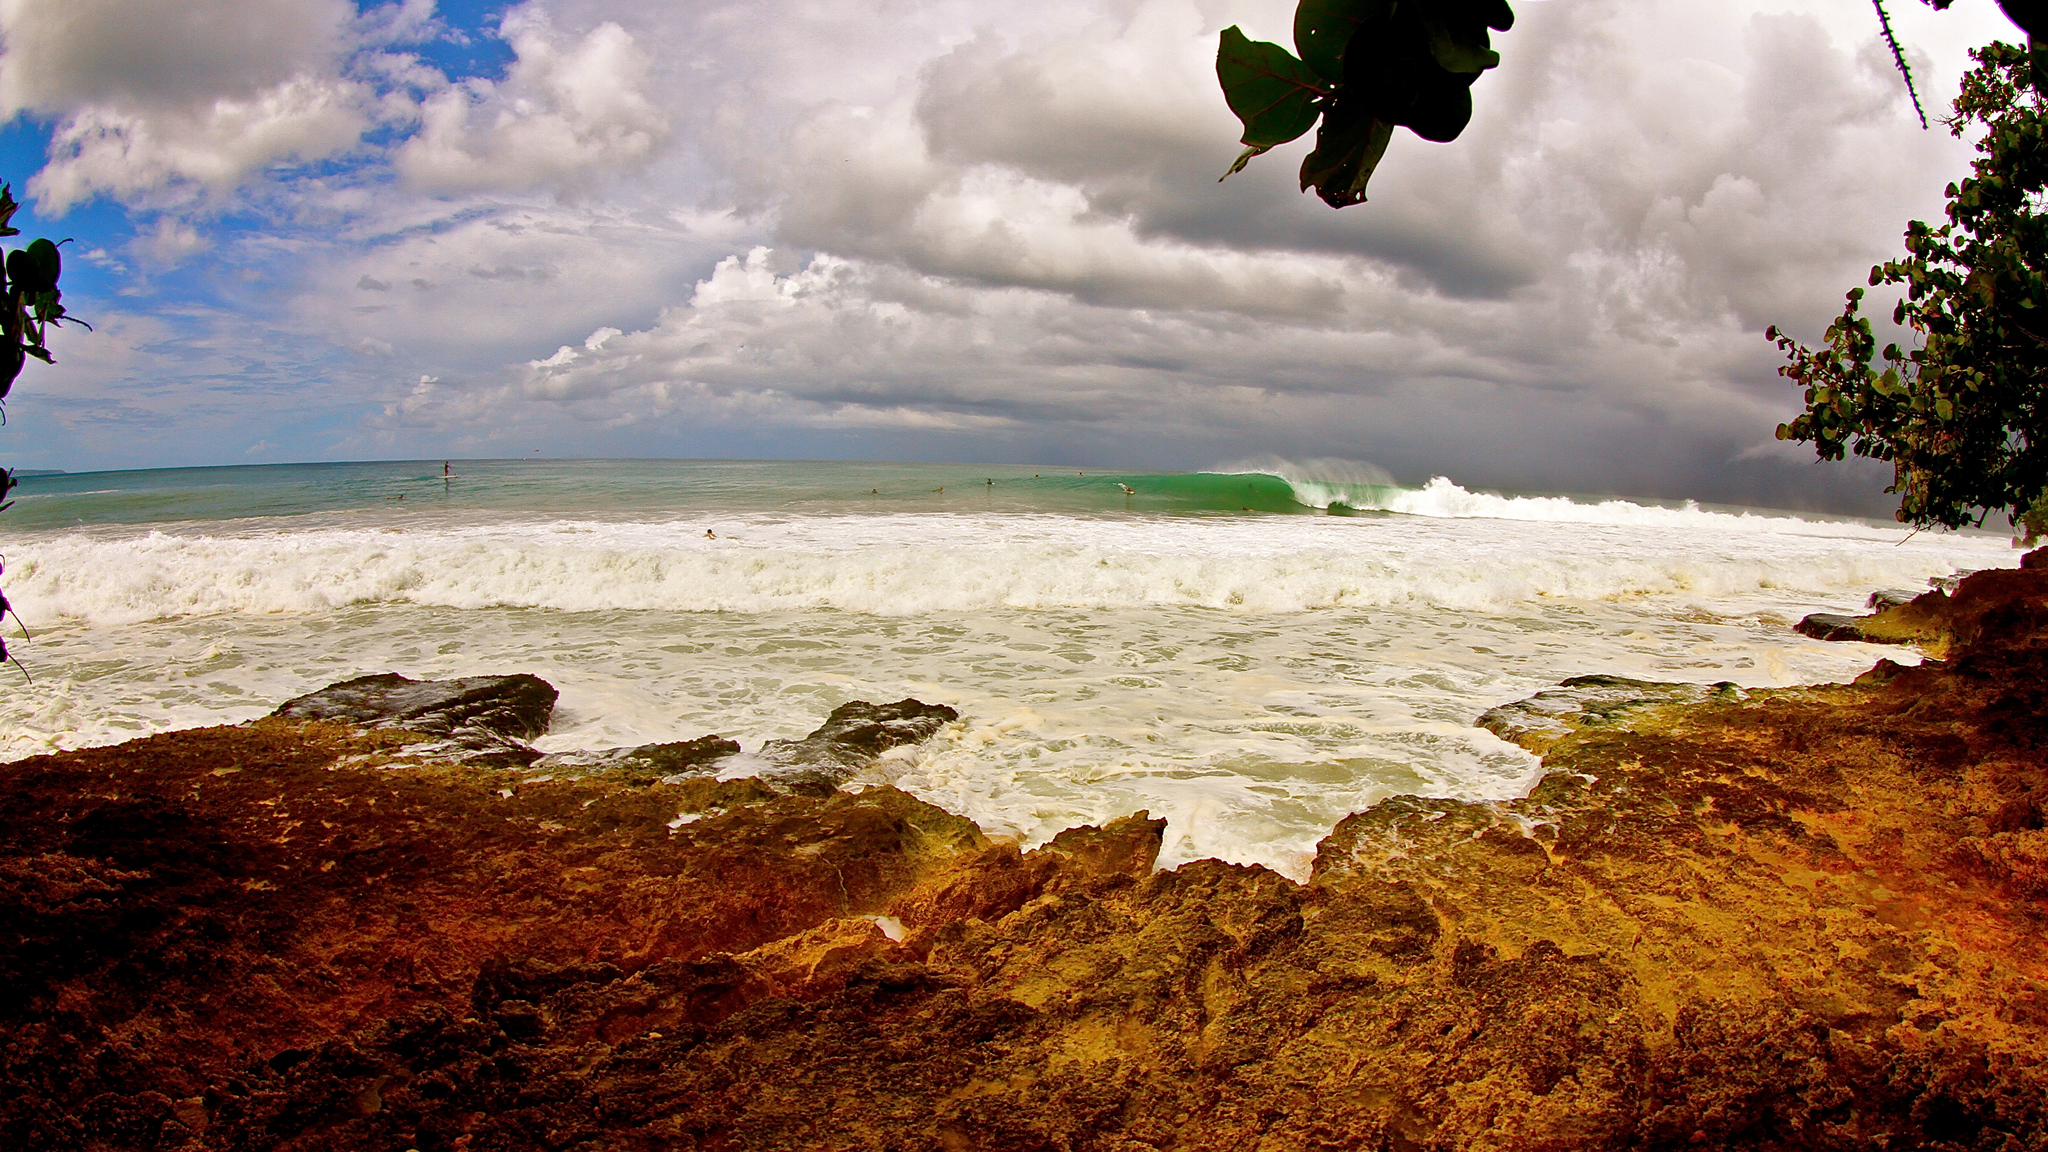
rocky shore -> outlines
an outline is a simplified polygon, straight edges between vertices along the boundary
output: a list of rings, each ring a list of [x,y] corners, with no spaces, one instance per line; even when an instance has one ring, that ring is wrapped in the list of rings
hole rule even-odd
[[[0,1147],[31,1149],[1107,1149],[2048,1148],[2048,567],[1974,574],[1938,601],[1911,600],[1915,639],[1947,657],[1909,670],[1885,661],[1853,684],[1764,691],[1585,678],[1485,716],[1487,727],[1544,755],[1547,775],[1527,799],[1494,805],[1397,798],[1345,819],[1322,844],[1309,883],[1209,860],[1154,872],[1163,824],[1142,813],[1025,851],[893,788],[840,788],[880,750],[930,737],[950,712],[914,701],[840,709],[812,737],[753,752],[745,779],[707,775],[741,751],[717,737],[603,754],[542,758],[523,743],[544,727],[553,689],[528,676],[427,684],[376,676],[301,698],[252,725],[194,730],[0,765]]]

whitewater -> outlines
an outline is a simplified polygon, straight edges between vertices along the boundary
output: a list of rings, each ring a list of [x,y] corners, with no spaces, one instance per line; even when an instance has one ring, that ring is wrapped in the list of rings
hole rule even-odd
[[[1479,712],[1577,674],[1768,686],[1843,680],[1902,650],[1805,640],[1789,627],[1808,611],[1856,612],[1876,588],[1924,589],[1931,578],[2018,562],[2003,535],[1918,534],[1870,522],[1647,502],[1473,493],[1442,477],[1409,489],[1361,466],[1264,462],[1208,473],[1168,474],[980,466],[636,461],[458,462],[445,479],[439,461],[28,477],[5,528],[6,591],[35,637],[15,648],[33,677],[0,692],[0,759],[258,717],[283,699],[346,677],[390,670],[418,678],[532,671],[563,693],[543,750],[595,749],[721,733],[746,745],[802,735],[837,703],[910,697],[954,706],[963,716],[929,745],[888,755],[863,782],[892,784],[1027,843],[1143,808],[1169,821],[1163,865],[1210,855],[1303,876],[1317,840],[1341,817],[1396,793],[1500,799],[1525,793],[1539,768],[1533,757],[1471,725]]]

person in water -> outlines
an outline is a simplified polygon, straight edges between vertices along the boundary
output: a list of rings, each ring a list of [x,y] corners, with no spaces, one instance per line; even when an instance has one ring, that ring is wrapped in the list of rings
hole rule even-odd
[[[707,528],[703,538],[710,539],[717,539],[714,531]]]

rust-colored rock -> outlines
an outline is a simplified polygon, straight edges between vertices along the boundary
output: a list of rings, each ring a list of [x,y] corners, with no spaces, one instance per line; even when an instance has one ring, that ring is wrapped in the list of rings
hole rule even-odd
[[[2048,1148],[2048,673],[2048,570],[1973,574],[1943,612],[1946,664],[1880,667],[1854,685],[1658,696],[1657,686],[1593,685],[1590,721],[1551,699],[1526,727],[1550,771],[1528,799],[1486,806],[1400,797],[1344,820],[1322,844],[1310,883],[1210,860],[1153,873],[1163,823],[1139,815],[1025,851],[891,789],[794,796],[754,781],[631,784],[604,775],[532,785],[514,773],[392,761],[389,735],[318,722],[200,730],[0,767],[0,955],[6,1047],[0,1145],[38,1148],[349,1149],[1109,1149]]]

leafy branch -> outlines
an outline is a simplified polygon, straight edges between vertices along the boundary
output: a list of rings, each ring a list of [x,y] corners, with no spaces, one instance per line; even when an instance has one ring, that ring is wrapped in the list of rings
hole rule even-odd
[[[1497,66],[1501,57],[1491,47],[1489,31],[1509,31],[1515,18],[1507,0],[1300,0],[1294,17],[1295,54],[1274,43],[1249,40],[1236,25],[1221,32],[1216,68],[1226,101],[1244,125],[1243,150],[1222,177],[1228,179],[1262,153],[1317,129],[1315,147],[1302,163],[1299,183],[1337,209],[1365,201],[1367,185],[1399,126],[1435,143],[1455,140],[1472,117],[1471,86],[1482,73]],[[2005,14],[2028,33],[2031,83],[2036,90],[2048,90],[2048,0],[1997,0]],[[1924,129],[1929,125],[1905,53],[1894,32],[1883,0],[1873,0],[1882,33]],[[1923,0],[1937,10],[1946,10],[1954,0]]]
[[[1317,128],[1316,144],[1299,171],[1302,190],[1314,188],[1326,203],[1338,208],[1365,201],[1367,183],[1387,149],[1395,127],[1406,127],[1424,139],[1447,143],[1461,133],[1473,115],[1470,88],[1480,74],[1500,63],[1487,31],[1511,28],[1514,15],[1505,0],[1300,0],[1293,32],[1299,57],[1276,44],[1249,40],[1235,25],[1222,31],[1216,69],[1228,104],[1244,125],[1244,151],[1223,176],[1240,172],[1252,158]]]
[[[62,263],[59,242],[38,238],[23,248],[8,252],[0,267],[0,422],[4,422],[4,401],[29,358],[52,364],[56,362],[46,346],[48,330],[68,321],[90,329],[90,325],[65,313],[58,284]],[[0,182],[0,239],[21,234],[10,222],[20,206],[11,195],[11,186]],[[0,512],[12,505],[5,497],[17,485],[12,470],[0,469]],[[0,621],[14,612],[4,593],[0,591]],[[4,638],[0,636],[0,664],[10,660]]]
[[[2004,511],[2029,539],[2048,534],[2048,259],[2048,104],[2034,85],[2036,51],[1998,42],[1974,52],[1980,66],[1965,78],[1948,125],[1957,137],[1981,128],[1972,177],[1947,186],[1946,223],[1911,222],[1905,233],[1906,256],[1872,268],[1868,285],[1901,289],[1891,320],[1914,333],[1910,349],[1891,342],[1880,350],[1870,319],[1860,314],[1865,288],[1855,287],[1818,347],[1808,348],[1773,327],[1765,332],[1790,361],[1778,370],[1803,388],[1804,412],[1777,430],[1778,439],[1810,443],[1822,460],[1841,460],[1847,452],[1892,463],[1899,520],[1920,526],[1980,524],[1992,511]]]

